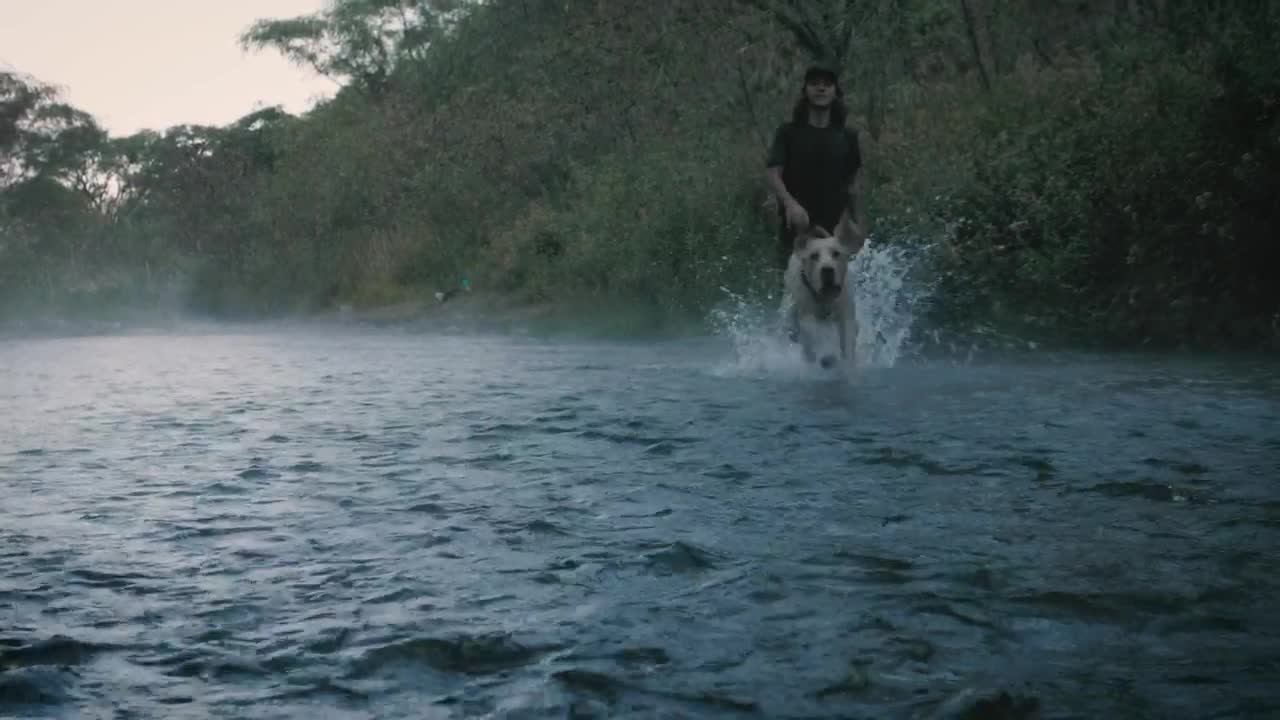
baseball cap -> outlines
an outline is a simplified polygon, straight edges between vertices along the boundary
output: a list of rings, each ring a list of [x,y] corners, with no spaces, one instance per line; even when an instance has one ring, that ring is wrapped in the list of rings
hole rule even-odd
[[[830,65],[821,63],[817,63],[808,67],[804,76],[804,82],[807,84],[813,80],[820,77],[824,77],[828,79],[834,84],[839,85],[839,75],[836,69]]]

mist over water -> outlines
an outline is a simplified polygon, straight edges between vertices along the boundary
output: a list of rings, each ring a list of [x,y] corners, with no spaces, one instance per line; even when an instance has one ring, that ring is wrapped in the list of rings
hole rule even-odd
[[[286,326],[0,341],[0,717],[523,717],[957,717],[990,691],[1006,690],[1054,718],[1268,718],[1280,713],[1280,622],[1271,608],[1279,586],[1280,373],[1262,359],[1030,353],[1001,363],[941,364],[906,358],[926,291],[913,282],[911,252],[872,245],[855,262],[864,371],[850,383],[807,365],[777,331],[781,297],[757,304],[728,296],[707,337],[608,341],[411,327]]]

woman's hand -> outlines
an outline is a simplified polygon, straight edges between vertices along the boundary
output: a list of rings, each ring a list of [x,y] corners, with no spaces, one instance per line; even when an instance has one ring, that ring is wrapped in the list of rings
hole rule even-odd
[[[807,212],[799,203],[794,200],[789,200],[786,204],[785,208],[788,225],[793,229],[798,230],[802,230],[808,227],[810,221]]]

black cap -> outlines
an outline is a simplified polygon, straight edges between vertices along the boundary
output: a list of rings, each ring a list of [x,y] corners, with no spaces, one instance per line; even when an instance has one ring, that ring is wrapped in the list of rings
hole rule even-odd
[[[804,75],[804,82],[807,84],[817,77],[825,77],[832,81],[832,83],[838,86],[839,82],[839,75],[837,71],[833,66],[822,63],[819,63],[809,66]]]

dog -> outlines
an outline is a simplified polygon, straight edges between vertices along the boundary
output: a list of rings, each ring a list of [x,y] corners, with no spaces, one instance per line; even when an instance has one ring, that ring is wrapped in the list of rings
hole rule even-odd
[[[816,362],[825,369],[832,369],[839,363],[850,369],[856,363],[855,352],[858,327],[852,300],[854,291],[850,286],[849,263],[865,242],[865,237],[855,223],[846,220],[837,226],[835,236],[820,226],[812,225],[797,232],[792,253],[784,274],[784,289],[791,302],[789,317],[790,327],[803,350],[806,362]],[[817,357],[818,337],[824,323],[834,324],[839,337],[839,358],[832,354]]]

